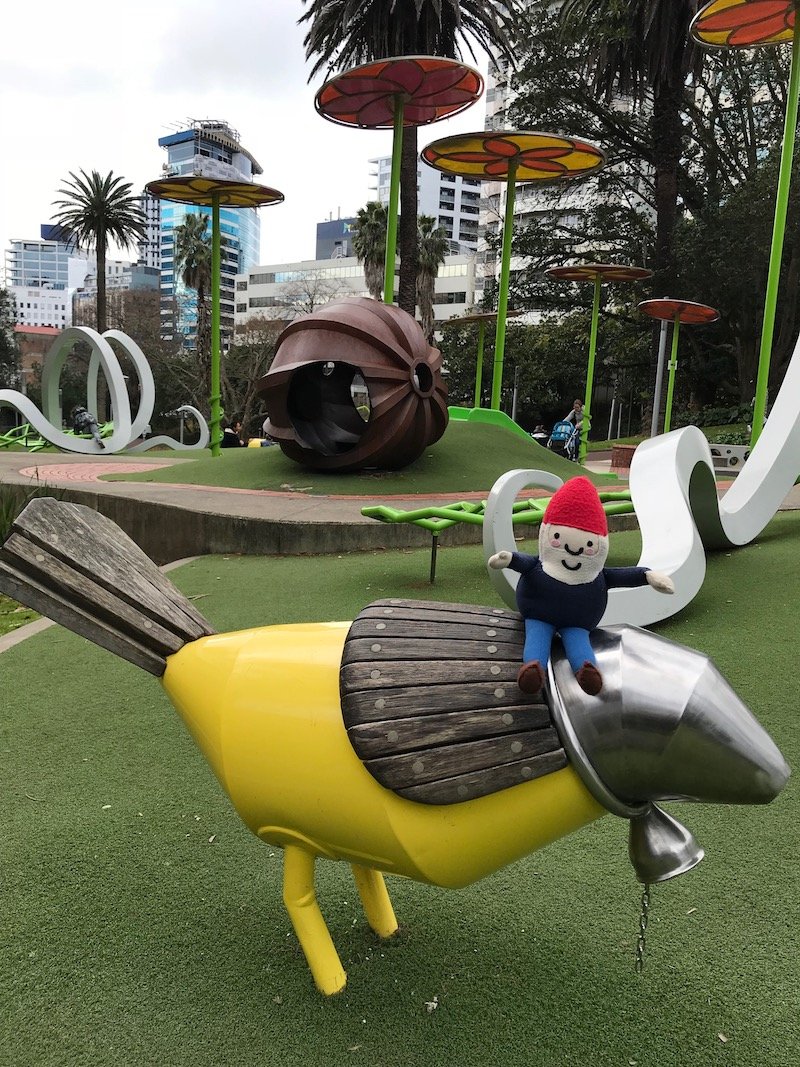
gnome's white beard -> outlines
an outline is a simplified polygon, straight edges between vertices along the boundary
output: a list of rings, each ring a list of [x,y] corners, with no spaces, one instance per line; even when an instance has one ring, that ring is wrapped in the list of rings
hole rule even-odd
[[[588,584],[595,580],[605,565],[608,555],[609,544],[607,536],[601,536],[577,529],[556,524],[542,524],[539,533],[539,556],[544,573],[556,580],[569,585]],[[559,534],[560,546],[554,547],[552,542],[555,531]],[[564,546],[569,546],[569,553]],[[583,552],[579,554],[581,547]]]

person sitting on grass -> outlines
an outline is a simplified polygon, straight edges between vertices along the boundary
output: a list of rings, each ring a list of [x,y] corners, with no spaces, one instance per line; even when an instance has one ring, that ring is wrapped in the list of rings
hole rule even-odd
[[[240,420],[234,420],[230,423],[223,419],[222,424],[223,432],[220,447],[224,448],[239,447],[244,447],[244,443],[240,437],[242,426]]]

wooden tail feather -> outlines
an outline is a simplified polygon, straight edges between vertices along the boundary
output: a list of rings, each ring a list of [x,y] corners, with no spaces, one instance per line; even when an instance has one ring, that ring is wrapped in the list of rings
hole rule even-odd
[[[166,668],[166,658],[187,643],[215,631],[196,608],[180,593],[141,549],[111,520],[85,506],[43,497],[32,500],[20,514],[0,552],[0,591],[159,677]]]

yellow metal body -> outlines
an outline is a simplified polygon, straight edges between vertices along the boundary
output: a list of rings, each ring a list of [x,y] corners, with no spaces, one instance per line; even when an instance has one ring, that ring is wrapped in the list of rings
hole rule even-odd
[[[319,988],[328,994],[343,988],[346,979],[314,897],[313,868],[316,857],[351,863],[370,926],[383,937],[392,934],[397,926],[380,873],[386,872],[449,888],[463,887],[605,814],[570,767],[476,800],[437,807],[406,800],[381,786],[364,767],[350,745],[343,722],[339,696],[339,670],[349,622],[268,627],[206,637],[189,644],[169,658],[163,685],[247,826],[262,840],[285,849],[284,900]]]

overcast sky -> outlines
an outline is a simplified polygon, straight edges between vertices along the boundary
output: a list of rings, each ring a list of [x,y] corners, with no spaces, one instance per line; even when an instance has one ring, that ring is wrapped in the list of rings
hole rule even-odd
[[[325,79],[321,74],[310,84],[298,19],[305,9],[302,0],[153,0],[115,5],[105,0],[84,0],[74,5],[61,0],[17,1],[4,7],[0,67],[0,107],[4,149],[0,163],[0,243],[4,252],[11,238],[38,238],[41,224],[50,221],[58,190],[71,171],[113,172],[131,182],[136,193],[159,174],[167,152],[158,146],[158,138],[186,126],[186,119],[225,119],[264,169],[259,181],[284,193],[285,203],[262,209],[262,264],[314,258],[317,221],[353,214],[371,197],[368,159],[391,152],[391,132],[350,129],[324,120],[314,111],[314,95]],[[459,116],[419,130],[419,148],[441,136],[484,128],[484,99]],[[485,76],[484,57],[476,63]]]

